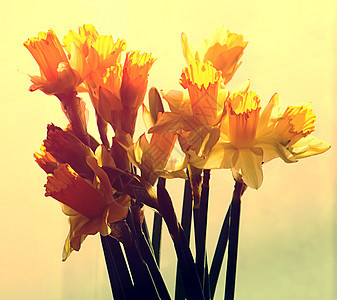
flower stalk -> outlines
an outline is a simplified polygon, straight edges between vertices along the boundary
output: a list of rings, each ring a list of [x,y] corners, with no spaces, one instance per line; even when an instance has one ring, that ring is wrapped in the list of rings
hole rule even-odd
[[[237,257],[238,248],[239,228],[240,217],[241,203],[241,197],[247,187],[242,180],[236,180],[233,195],[231,206],[230,224],[229,231],[229,243],[228,256],[226,277],[225,294],[225,300],[234,300],[235,284],[236,277]]]

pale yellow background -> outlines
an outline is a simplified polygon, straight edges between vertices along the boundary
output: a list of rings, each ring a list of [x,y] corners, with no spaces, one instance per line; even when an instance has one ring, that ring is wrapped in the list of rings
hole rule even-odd
[[[263,106],[275,92],[279,92],[283,107],[312,100],[317,119],[315,135],[331,143],[333,147],[328,153],[287,166],[279,159],[264,165],[264,183],[258,191],[248,190],[243,198],[236,294],[238,300],[301,299],[337,299],[336,280],[336,195],[334,185],[336,181],[335,134],[336,123],[334,117],[336,94],[336,1],[303,1],[299,0],[271,1],[99,1],[44,1],[31,1],[8,1],[1,9],[0,89],[1,93],[0,156],[1,241],[0,250],[0,299],[111,299],[109,285],[98,237],[89,237],[79,253],[73,253],[66,263],[61,262],[62,246],[68,230],[67,220],[60,210],[59,204],[53,199],[44,197],[45,174],[34,162],[32,154],[37,151],[46,134],[46,124],[52,122],[62,127],[67,124],[57,99],[39,92],[28,93],[29,80],[25,73],[38,74],[38,69],[33,59],[22,44],[26,39],[52,27],[61,39],[68,31],[86,23],[93,23],[99,32],[126,39],[129,48],[150,52],[158,58],[150,73],[149,85],[167,89],[179,87],[178,80],[185,63],[181,52],[180,35],[183,30],[196,45],[215,27],[224,25],[233,32],[241,33],[249,42],[242,59],[243,63],[229,86],[233,88],[247,79],[252,79],[252,89],[261,95]],[[208,232],[209,258],[213,253],[219,228],[231,197],[233,183],[229,170],[213,172]],[[162,266],[170,291],[174,288],[175,263],[171,240],[165,235]],[[168,183],[179,214],[181,209],[182,182],[178,180]],[[216,299],[222,299],[224,276],[223,272]],[[94,136],[94,115],[90,114],[90,129]]]

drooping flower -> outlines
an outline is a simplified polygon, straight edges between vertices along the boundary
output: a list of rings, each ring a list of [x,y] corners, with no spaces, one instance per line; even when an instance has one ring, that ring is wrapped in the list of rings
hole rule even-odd
[[[195,60],[189,67],[184,68],[181,76],[180,83],[184,88],[188,90],[188,94],[181,91],[172,90],[163,94],[163,97],[168,103],[172,112],[165,112],[154,126],[149,131],[149,133],[175,132],[179,134],[179,140],[184,152],[191,150],[201,155],[205,151],[209,151],[219,137],[219,124],[223,115],[224,109],[224,104],[227,94],[225,90],[218,91],[219,85],[221,81],[221,72],[215,69],[210,62],[203,63]]]
[[[73,134],[70,129],[64,130],[52,124],[48,126],[47,138],[44,142],[41,148],[41,153],[35,153],[34,157],[43,170],[48,173],[46,188],[46,196],[50,196],[59,201],[65,214],[69,216],[70,229],[69,234],[64,247],[63,261],[69,256],[72,250],[79,250],[81,244],[87,235],[92,235],[99,232],[103,235],[110,235],[110,223],[118,221],[126,217],[131,198],[127,195],[115,196],[108,177],[101,167],[106,166],[114,168],[115,164],[110,156],[104,146],[97,147],[95,154]]]
[[[196,51],[193,46],[189,44],[186,33],[182,33],[181,38],[183,53],[187,63],[190,64],[195,60],[205,62],[210,61],[217,70],[221,70],[225,85],[229,82],[240,65],[239,61],[247,44],[248,43],[243,41],[243,35],[232,33],[228,30],[226,31],[223,26],[218,28],[208,36]]]
[[[93,235],[99,232],[106,237],[111,231],[109,224],[123,219],[126,217],[131,198],[126,195],[120,196],[114,200],[113,191],[107,176],[103,171],[96,174],[101,182],[95,184],[91,184],[80,176],[67,164],[60,164],[53,174],[48,176],[46,186],[46,196],[50,196],[62,203],[62,209],[65,214],[69,216],[70,230],[64,247],[63,256],[63,261],[69,256],[72,250],[78,251],[82,243],[87,235]]]
[[[86,157],[94,157],[94,154],[90,148],[79,140],[73,133],[69,128],[63,130],[53,124],[49,124],[47,127],[47,137],[44,141],[43,144],[47,152],[51,154],[59,163],[67,163],[81,176],[88,179],[93,179],[93,172],[86,162]]]
[[[40,90],[47,94],[64,94],[73,93],[77,87],[84,79],[85,74],[82,73],[84,60],[78,59],[69,61],[54,31],[51,29],[47,32],[40,32],[36,38],[34,37],[27,40],[24,45],[30,52],[40,67],[41,76],[30,76],[33,85],[30,86],[30,91]]]
[[[304,153],[311,150],[307,156],[325,152],[331,147],[325,142],[318,143],[315,137],[315,144],[312,139],[305,141],[307,135],[313,131],[315,118],[309,108],[290,108],[284,113],[283,117],[279,115],[279,106],[278,102],[279,96],[275,93],[261,114],[260,97],[253,92],[248,90],[231,94],[226,104],[228,108],[226,117],[222,120],[221,127],[221,137],[211,150],[208,156],[204,159],[191,154],[190,163],[196,167],[208,169],[227,168],[231,168],[234,174],[240,174],[244,182],[252,188],[257,189],[261,186],[263,179],[262,164],[279,157],[288,163],[296,162],[298,158],[305,157]],[[303,152],[295,153],[295,149],[300,150],[296,145],[298,142]]]

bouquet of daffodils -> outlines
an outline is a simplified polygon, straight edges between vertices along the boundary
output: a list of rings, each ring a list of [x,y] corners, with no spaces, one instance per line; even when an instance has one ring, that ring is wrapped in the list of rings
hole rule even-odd
[[[171,299],[159,266],[162,225],[164,219],[173,242],[178,261],[174,299],[213,299],[223,259],[227,253],[226,278],[218,282],[225,282],[225,300],[234,299],[241,199],[247,187],[258,190],[263,180],[262,166],[272,159],[280,158],[287,163],[295,163],[299,159],[323,153],[331,146],[311,135],[316,118],[309,104],[288,107],[284,112],[279,110],[279,94],[274,94],[262,110],[260,96],[250,89],[250,81],[235,90],[228,90],[227,85],[241,64],[240,60],[247,45],[242,35],[231,32],[220,27],[208,36],[197,50],[188,42],[186,33],[181,36],[183,54],[187,63],[180,77],[181,90],[159,91],[153,87],[148,91],[149,107],[144,105],[150,69],[156,60],[151,54],[127,50],[126,41],[107,35],[99,35],[94,26],[86,24],[76,32],[72,30],[64,37],[62,44],[52,29],[27,40],[24,44],[40,67],[41,76],[30,76],[30,91],[40,90],[46,94],[56,96],[69,123],[65,129],[52,124],[47,125],[47,136],[38,152],[34,154],[37,163],[47,173],[46,194],[59,201],[64,214],[68,216],[70,229],[64,245],[62,259],[67,260],[73,250],[78,251],[88,235],[100,234],[112,292],[114,299]],[[230,169],[235,180],[233,197],[223,222],[213,258],[206,257],[206,234],[211,169]],[[185,181],[182,204],[183,208],[181,222],[177,218],[171,197],[165,187],[165,180],[178,177]],[[99,137],[97,141],[87,130],[87,112],[84,101],[79,97],[78,93],[88,93],[95,112]],[[135,140],[134,136],[137,116],[140,109],[148,131]],[[154,211],[151,237],[144,215],[146,205]],[[190,249],[190,236],[192,220],[195,234],[195,256]],[[172,154],[174,147],[180,147],[182,155],[176,158]],[[113,137],[108,135],[108,126],[113,128]]]

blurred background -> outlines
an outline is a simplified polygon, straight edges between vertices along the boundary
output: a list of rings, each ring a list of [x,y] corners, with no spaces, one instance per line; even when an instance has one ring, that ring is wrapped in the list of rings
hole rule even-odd
[[[155,86],[159,89],[181,89],[179,82],[181,71],[185,64],[180,45],[180,32],[186,32],[191,42],[197,46],[215,27],[223,25],[231,31],[242,34],[249,43],[242,58],[243,63],[228,86],[230,90],[250,78],[252,88],[261,98],[263,107],[274,93],[278,91],[283,108],[312,101],[317,118],[315,135],[333,146],[327,153],[288,165],[279,159],[264,165],[264,183],[258,191],[248,189],[242,200],[236,295],[237,300],[254,299],[321,299],[332,300],[337,298],[336,258],[337,254],[336,223],[337,216],[336,193],[336,145],[334,112],[336,108],[336,50],[336,0],[319,1],[288,0],[280,1],[222,1],[144,1],[88,0],[28,1],[16,0],[2,5],[0,34],[2,38],[0,53],[1,98],[0,137],[1,142],[0,163],[1,176],[0,181],[0,238],[0,299],[112,299],[104,260],[98,236],[89,236],[79,252],[74,252],[64,264],[61,260],[62,249],[68,230],[67,219],[62,213],[56,200],[44,197],[45,174],[34,161],[33,156],[46,136],[46,124],[51,123],[64,128],[67,124],[57,99],[37,91],[33,93],[27,92],[30,84],[27,74],[39,75],[38,67],[30,53],[22,46],[25,40],[53,27],[60,40],[70,30],[87,23],[92,23],[100,34],[109,34],[127,41],[128,49],[149,52],[157,59],[150,72],[149,87]],[[222,222],[231,198],[233,181],[229,170],[212,171],[209,216],[207,237],[208,257],[212,257]],[[174,291],[175,271],[175,257],[172,243],[164,227],[161,268],[170,291]],[[180,216],[183,190],[183,181],[176,179],[167,184],[174,202],[176,210]],[[225,273],[223,268],[215,299],[223,299]],[[91,110],[88,131],[98,138],[94,115]],[[142,133],[143,124],[140,120],[137,133]],[[152,212],[147,211],[148,223],[152,218]],[[88,108],[91,101],[85,97]]]

